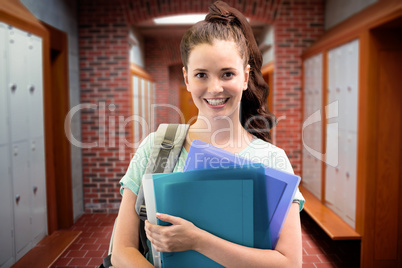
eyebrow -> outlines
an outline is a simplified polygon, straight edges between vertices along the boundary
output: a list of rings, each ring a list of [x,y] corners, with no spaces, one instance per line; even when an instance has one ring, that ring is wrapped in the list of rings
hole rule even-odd
[[[192,71],[199,72],[207,72],[208,70],[207,69],[197,68]]]
[[[237,69],[232,67],[226,67],[228,68],[223,68],[219,71],[236,71]],[[199,72],[208,72],[208,70],[206,69],[201,68],[197,68],[192,71]]]

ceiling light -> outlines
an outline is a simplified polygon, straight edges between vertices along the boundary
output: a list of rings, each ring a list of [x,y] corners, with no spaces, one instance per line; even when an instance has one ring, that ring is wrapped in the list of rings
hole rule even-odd
[[[154,23],[159,25],[163,24],[167,25],[168,24],[172,25],[177,24],[195,24],[195,23],[205,19],[206,14],[189,14],[185,15],[179,15],[162,17],[158,18],[154,18]]]

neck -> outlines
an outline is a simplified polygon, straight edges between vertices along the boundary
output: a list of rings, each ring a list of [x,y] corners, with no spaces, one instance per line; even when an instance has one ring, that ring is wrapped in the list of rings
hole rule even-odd
[[[239,119],[235,120],[229,117],[209,119],[201,117],[198,117],[197,121],[191,126],[189,134],[191,140],[198,139],[205,142],[209,143],[217,147],[222,148],[226,150],[234,152],[238,152],[242,150],[248,146],[252,139],[252,135],[245,130],[241,124]]]

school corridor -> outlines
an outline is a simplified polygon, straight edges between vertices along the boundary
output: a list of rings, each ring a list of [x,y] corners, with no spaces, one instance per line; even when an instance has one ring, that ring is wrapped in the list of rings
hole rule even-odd
[[[212,0],[0,0],[0,216],[2,223],[0,234],[0,268],[23,267],[53,263],[51,267],[96,267],[106,253],[113,224],[121,199],[119,183],[142,140],[162,123],[193,123],[197,110],[183,80],[182,65],[179,46],[183,33],[197,21],[204,19]],[[402,0],[227,0],[226,2],[244,14],[250,23],[263,59],[261,73],[270,90],[266,101],[278,124],[270,130],[273,144],[284,149],[296,175],[301,177],[300,190],[306,200],[301,216],[303,231],[303,267],[402,267],[402,93],[400,82],[402,71]]]

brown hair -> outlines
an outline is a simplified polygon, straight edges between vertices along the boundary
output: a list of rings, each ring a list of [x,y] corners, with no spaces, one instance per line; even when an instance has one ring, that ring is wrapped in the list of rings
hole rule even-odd
[[[276,120],[273,114],[269,112],[267,100],[269,93],[269,87],[261,75],[262,56],[259,50],[250,25],[244,15],[236,9],[221,1],[217,1],[210,6],[210,10],[204,20],[197,23],[186,32],[181,41],[180,48],[183,65],[187,69],[188,60],[191,50],[196,46],[200,44],[212,44],[215,39],[222,40],[233,40],[238,46],[239,52],[244,61],[244,68],[248,63],[250,66],[250,71],[248,84],[248,88],[243,94],[241,104],[240,120],[242,125],[248,132],[265,141],[271,142],[270,129],[276,124]]]

